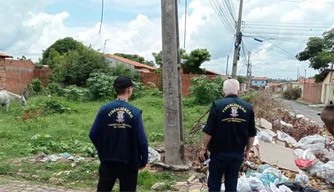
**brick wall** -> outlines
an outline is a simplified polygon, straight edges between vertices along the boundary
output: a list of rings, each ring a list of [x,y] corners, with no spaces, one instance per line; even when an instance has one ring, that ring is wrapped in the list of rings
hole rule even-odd
[[[303,97],[302,95],[303,100],[310,103],[317,104],[321,103],[321,99],[322,85],[321,83],[311,83],[307,84],[304,84],[303,93]]]
[[[5,65],[6,65],[5,69],[5,73],[6,77],[5,84],[6,90],[18,94],[22,94],[34,77],[34,64],[30,61],[10,60],[5,60]]]
[[[194,77],[200,76],[202,75],[194,74],[182,74],[181,78],[182,80],[182,95],[185,96],[189,96],[191,93],[190,86],[191,88],[191,79]],[[143,85],[144,84],[148,84],[149,82],[153,83],[157,86],[160,86],[162,79],[162,74],[156,73],[142,73],[141,77]],[[217,75],[206,75],[207,77],[211,79]]]
[[[4,58],[0,58],[0,90],[6,89],[5,88],[5,60]]]
[[[50,69],[39,69],[35,68],[34,73],[34,78],[38,78],[42,83],[44,87],[47,87],[48,83],[48,77],[49,73],[51,73],[54,71]]]

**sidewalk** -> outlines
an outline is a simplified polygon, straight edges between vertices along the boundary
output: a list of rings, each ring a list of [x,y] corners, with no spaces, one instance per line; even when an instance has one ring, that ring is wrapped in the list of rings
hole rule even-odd
[[[302,104],[307,105],[311,107],[314,107],[322,109],[322,108],[326,106],[325,104],[315,104],[309,103],[305,101],[299,99],[295,101],[298,102]]]

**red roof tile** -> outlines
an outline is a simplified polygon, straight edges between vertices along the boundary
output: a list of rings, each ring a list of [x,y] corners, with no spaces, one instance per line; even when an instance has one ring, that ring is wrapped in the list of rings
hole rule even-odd
[[[106,54],[107,57],[118,60],[124,63],[126,63],[130,65],[132,65],[139,68],[145,68],[151,70],[156,70],[157,68],[137,62],[127,59],[126,59],[122,57],[111,54]]]
[[[4,53],[1,53],[0,51],[0,57],[9,58],[13,58],[13,57]]]

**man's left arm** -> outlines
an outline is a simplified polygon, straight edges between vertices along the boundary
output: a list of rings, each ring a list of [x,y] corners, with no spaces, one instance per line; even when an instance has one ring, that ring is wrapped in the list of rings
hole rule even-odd
[[[141,160],[141,167],[145,167],[148,162],[148,143],[144,128],[141,112],[140,115],[137,119],[137,123],[138,135],[137,134],[138,142],[138,148],[140,155],[142,159]]]

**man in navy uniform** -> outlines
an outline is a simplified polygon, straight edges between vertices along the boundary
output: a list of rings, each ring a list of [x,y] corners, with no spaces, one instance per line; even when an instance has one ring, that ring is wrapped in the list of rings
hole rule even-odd
[[[248,159],[256,134],[254,112],[251,105],[238,97],[240,86],[239,82],[234,79],[229,79],[224,82],[223,90],[225,95],[223,99],[213,102],[207,122],[207,123],[203,130],[204,132],[204,142],[202,151],[200,153],[200,157],[202,161],[206,160],[205,155],[209,150],[210,154],[209,173],[208,183],[209,191],[220,191],[222,182],[223,174],[225,179],[225,191],[237,191],[238,174],[244,158]]]
[[[115,183],[116,179],[118,179],[120,183],[120,191],[136,191],[138,170],[145,167],[148,161],[148,143],[143,125],[141,110],[128,103],[128,100],[132,94],[134,84],[128,77],[120,76],[114,82],[114,88],[117,95],[117,100],[104,105],[100,109],[92,126],[90,131],[89,136],[97,151],[100,161],[98,186],[97,187],[97,191],[111,191]]]

